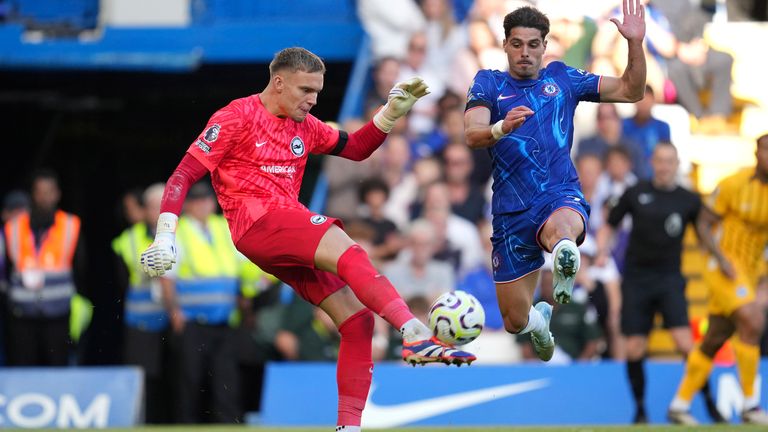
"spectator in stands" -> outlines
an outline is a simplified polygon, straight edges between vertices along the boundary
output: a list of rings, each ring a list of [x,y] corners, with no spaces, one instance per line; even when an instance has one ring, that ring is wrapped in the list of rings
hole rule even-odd
[[[178,374],[176,393],[177,406],[176,421],[183,424],[201,423],[209,418],[219,423],[232,423],[240,421],[242,413],[239,404],[239,379],[234,330],[229,325],[230,318],[236,309],[240,285],[240,275],[245,263],[232,242],[227,223],[223,216],[215,214],[217,205],[214,192],[209,183],[199,182],[190,188],[177,229],[177,266],[175,271],[160,279],[163,302],[170,321],[175,351],[175,370]],[[207,388],[212,396],[208,404],[202,396]]]
[[[652,171],[650,164],[650,159],[656,144],[660,141],[670,142],[671,140],[669,124],[652,116],[652,109],[655,104],[655,97],[651,86],[646,85],[645,91],[643,99],[635,103],[636,111],[634,117],[623,119],[622,126],[623,135],[638,144],[642,150],[641,166],[637,166],[634,170],[639,173],[639,178],[650,178]]]
[[[444,166],[440,160],[435,157],[427,157],[415,161],[412,170],[412,175],[414,179],[415,189],[414,200],[409,203],[409,220],[413,220],[423,216],[422,212],[428,189],[433,183],[443,181],[444,177]]]
[[[4,224],[13,218],[29,211],[30,203],[30,197],[24,190],[12,190],[6,194],[3,200],[2,214],[0,214],[0,220]],[[4,235],[0,232],[0,236]]]
[[[274,340],[275,348],[284,360],[297,361],[332,361],[337,358],[340,339],[338,331],[331,318],[321,309],[305,301],[294,294],[291,301],[283,311],[281,321]]]
[[[372,76],[373,80],[373,84],[366,98],[365,106],[366,110],[371,109],[377,109],[386,103],[390,91],[397,81],[399,75],[400,61],[393,57],[385,57],[378,60],[375,65]]]
[[[374,152],[368,159],[358,162],[343,158],[331,157],[323,159],[323,171],[328,182],[328,196],[326,202],[326,215],[344,219],[350,219],[356,217],[359,203],[357,190],[361,181],[372,176],[378,175],[380,171],[380,160],[381,152]],[[362,127],[363,123],[356,119],[345,122],[344,129],[352,133]]]
[[[375,59],[390,57],[401,59],[405,58],[409,39],[413,33],[424,30],[426,22],[420,8],[415,0],[393,0],[389,1],[373,0],[358,0],[357,5],[358,15],[366,31],[371,39],[371,47]],[[430,87],[434,84],[429,82]]]
[[[603,165],[602,158],[595,154],[590,152],[581,154],[576,158],[575,165],[584,196],[593,212],[595,208],[599,207],[600,203],[595,201],[595,193],[598,181],[603,171]],[[597,217],[591,212],[587,229],[591,231],[592,227],[600,222],[591,222]]]
[[[435,125],[434,120],[437,113],[437,102],[444,93],[446,84],[441,71],[436,71],[432,69],[430,64],[426,62],[428,46],[428,40],[426,34],[418,31],[411,36],[407,46],[407,53],[403,62],[401,63],[399,81],[415,76],[420,76],[428,85],[431,93],[419,99],[419,104],[414,105],[410,112],[408,119],[408,131],[416,136],[429,133]]]
[[[442,294],[453,290],[455,286],[454,272],[449,264],[439,261],[434,258],[437,246],[436,242],[437,234],[433,225],[425,219],[417,219],[411,225],[407,234],[407,246],[400,253],[397,259],[392,263],[384,267],[383,273],[396,287],[401,296],[407,301],[414,297],[425,297],[430,303]]]
[[[363,220],[373,231],[370,250],[367,250],[371,258],[380,261],[388,261],[395,258],[403,246],[403,242],[397,226],[385,216],[384,207],[389,197],[389,187],[381,178],[373,177],[362,182],[358,188],[359,199],[363,206],[362,212]]]
[[[728,21],[732,22],[736,21],[768,21],[768,5],[765,1],[757,0],[730,0],[724,3],[727,11]]]
[[[468,45],[466,27],[456,22],[452,0],[421,0],[421,6],[426,22],[425,32],[427,43],[427,52],[425,61],[426,67],[436,73],[443,83],[447,82],[451,68],[457,53]]]
[[[703,35],[708,18],[701,9],[694,6],[687,0],[665,0],[658,3],[657,7],[675,24],[671,29],[678,41],[675,52],[668,59],[669,77],[674,85],[678,102],[699,120],[698,131],[704,133],[722,133],[728,131],[727,118],[732,114],[733,100],[730,90],[732,79],[731,71],[733,63],[732,55],[711,48]],[[702,91],[709,91],[709,103],[705,106],[702,102],[701,95]]]
[[[562,48],[562,55],[557,59],[570,66],[585,70],[592,60],[592,45],[597,29],[595,21],[585,16],[582,9],[582,5],[578,2],[570,2],[555,0],[539,0],[538,6],[548,17],[550,21],[550,29],[549,38],[556,39]],[[546,49],[549,51],[550,45]]]
[[[448,187],[444,182],[436,181],[426,187],[421,215],[431,222],[438,233],[437,237],[444,240],[443,244],[438,245],[437,259],[450,262],[453,266],[458,278],[480,265],[485,256],[480,243],[477,227],[471,222],[466,219],[455,214],[451,209],[450,194]]]
[[[653,89],[658,102],[664,102],[665,89],[668,77],[666,60],[674,56],[677,42],[675,37],[671,30],[670,22],[656,6],[656,2],[644,0],[645,7],[646,36],[644,45],[646,56],[647,77],[646,81]],[[615,7],[598,25],[598,30],[595,36],[592,49],[594,56],[592,71],[599,74],[615,75],[617,71],[624,70],[626,63],[626,45],[622,43],[613,30],[613,24],[606,18],[619,18],[621,14],[621,7]]]
[[[471,184],[471,175],[473,168],[473,161],[471,152],[468,146],[462,142],[454,142],[446,147],[443,153],[443,159],[445,163],[445,178],[452,210],[455,214],[477,224],[484,216],[487,205],[481,185]]]
[[[628,151],[623,147],[611,147],[604,157],[604,170],[598,179],[592,198],[593,205],[590,220],[590,228],[593,233],[597,233],[607,217],[607,210],[614,206],[627,188],[637,183],[637,178],[631,171],[631,163]],[[618,269],[623,269],[625,252],[628,244],[629,234],[631,227],[631,217],[626,217],[617,229],[614,244],[611,250],[611,257],[615,262]]]
[[[464,143],[464,120],[463,111],[458,108],[439,112],[438,119],[438,125],[434,130],[417,140],[412,145],[412,156],[414,160],[424,157],[432,156],[441,153],[448,144],[452,142]]]
[[[487,21],[478,18],[470,21],[467,27],[468,35],[468,45],[460,48],[455,57],[453,63],[449,69],[448,86],[450,90],[459,94],[466,94],[478,69],[504,70],[508,68],[507,57],[500,45],[501,39],[497,39]]]
[[[469,17],[470,21],[477,20],[485,21],[493,33],[493,39],[500,42],[506,37],[503,30],[503,21],[505,16],[512,7],[507,7],[505,0],[475,0],[469,13]]]
[[[135,188],[126,192],[121,199],[121,218],[125,224],[125,228],[132,226],[143,221],[145,212],[142,197],[144,190],[140,188]]]
[[[633,221],[623,274],[621,328],[626,337],[627,373],[635,403],[634,423],[648,423],[645,407],[645,383],[644,360],[647,349],[648,339],[656,313],[661,313],[665,327],[669,330],[678,351],[685,356],[693,349],[692,335],[688,320],[685,286],[686,282],[681,273],[682,242],[687,224],[694,226],[701,210],[701,200],[698,195],[683,188],[676,183],[679,162],[676,148],[669,142],[660,142],[653,151],[653,176],[650,181],[643,181],[627,189],[610,212],[606,222],[598,234],[598,253],[597,264],[601,266],[606,263],[614,233],[627,214],[632,215]],[[710,398],[710,412],[717,413]]]
[[[577,150],[577,157],[586,154],[592,154],[602,159],[609,148],[614,147],[622,146],[628,149],[632,157],[633,172],[637,173],[636,168],[643,165],[643,152],[639,144],[629,138],[623,133],[621,120],[614,104],[602,103],[597,107],[597,134],[591,137],[586,138],[579,142]]]
[[[72,347],[69,331],[72,299],[78,291],[84,292],[85,261],[80,220],[77,216],[59,209],[61,194],[58,177],[53,171],[41,169],[31,175],[31,205],[29,211],[22,212],[5,223],[4,227],[10,277],[8,293],[8,311],[3,311],[8,316],[7,350],[9,366],[64,366],[69,364]]]
[[[170,351],[168,340],[168,317],[163,308],[159,283],[154,281],[142,271],[139,260],[141,252],[153,241],[165,184],[157,183],[148,187],[143,194],[143,201],[145,205],[145,219],[124,230],[112,243],[112,248],[116,255],[116,279],[120,292],[124,293],[124,310],[123,314],[124,328],[123,359],[125,364],[142,367],[144,373],[145,405],[144,410],[146,423],[168,423],[172,421],[172,373]]]
[[[384,210],[385,216],[396,224],[401,230],[406,228],[410,218],[409,207],[416,197],[417,187],[415,175],[410,170],[410,160],[411,156],[409,144],[406,138],[400,134],[391,134],[387,137],[382,153],[382,178],[389,188],[390,194]]]

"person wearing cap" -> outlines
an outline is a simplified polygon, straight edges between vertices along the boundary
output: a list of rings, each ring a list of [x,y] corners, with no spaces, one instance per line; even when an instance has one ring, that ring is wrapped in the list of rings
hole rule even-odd
[[[235,330],[228,324],[237,307],[241,280],[246,259],[238,253],[231,239],[227,219],[215,213],[217,206],[214,191],[208,182],[198,182],[191,187],[177,229],[177,267],[160,279],[163,295],[163,302],[169,317],[178,375],[176,382],[176,421],[187,424],[204,422],[209,411],[215,422],[232,424],[240,419],[239,365],[236,353]],[[205,387],[211,390],[211,406],[206,408],[202,391]]]
[[[42,169],[34,172],[31,177],[31,205],[29,211],[21,211],[5,223],[4,230],[8,260],[9,285],[7,299],[7,311],[2,311],[7,318],[7,345],[8,363],[12,366],[64,366],[70,363],[73,345],[69,332],[72,299],[79,289],[85,288],[81,278],[85,274],[81,267],[85,263],[81,242],[79,217],[58,209],[61,193],[56,172]]]

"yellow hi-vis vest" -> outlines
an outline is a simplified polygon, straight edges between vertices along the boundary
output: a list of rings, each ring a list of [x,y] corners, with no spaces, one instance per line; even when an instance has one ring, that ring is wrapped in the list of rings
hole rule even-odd
[[[180,217],[176,233],[176,242],[180,252],[177,263],[178,267],[176,286],[178,302],[187,318],[204,324],[213,325],[226,324],[235,309],[239,285],[239,276],[241,265],[241,258],[232,241],[227,221],[221,215],[211,215],[206,221],[207,235],[199,223],[186,216]]]
[[[149,276],[143,272],[140,263],[140,255],[153,241],[149,234],[147,227],[144,223],[137,223],[123,231],[112,243],[112,247],[116,254],[122,258],[129,272],[129,284],[124,305],[124,322],[126,326],[137,329],[150,332],[156,332],[164,330],[168,325],[168,317],[160,299],[152,295],[152,282]]]

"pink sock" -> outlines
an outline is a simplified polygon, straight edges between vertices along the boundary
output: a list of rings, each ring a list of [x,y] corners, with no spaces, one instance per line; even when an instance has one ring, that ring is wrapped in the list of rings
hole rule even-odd
[[[370,310],[362,309],[343,322],[339,327],[341,339],[337,365],[338,407],[338,414],[337,425],[359,426],[371,383],[373,367],[371,352],[374,323],[374,317]]]
[[[405,323],[414,317],[404,301],[390,282],[373,267],[365,251],[358,245],[354,245],[341,255],[337,264],[337,275],[346,282],[361,302],[369,309],[383,318],[396,329],[400,330]]]

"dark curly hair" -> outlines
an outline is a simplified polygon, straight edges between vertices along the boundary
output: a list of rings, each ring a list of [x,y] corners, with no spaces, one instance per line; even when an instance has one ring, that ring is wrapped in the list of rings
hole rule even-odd
[[[520,27],[534,28],[540,30],[542,39],[543,39],[548,35],[550,24],[548,18],[536,8],[526,6],[517,9],[505,16],[503,26],[504,26],[505,38],[509,37],[512,28]]]

